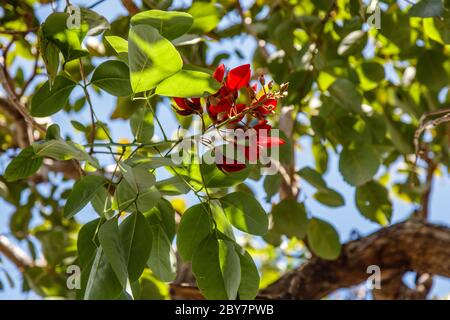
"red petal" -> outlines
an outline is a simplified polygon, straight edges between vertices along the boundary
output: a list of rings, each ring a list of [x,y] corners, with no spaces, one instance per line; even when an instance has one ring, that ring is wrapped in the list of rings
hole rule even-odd
[[[272,127],[270,126],[272,125],[269,125],[267,120],[264,120],[253,126],[253,129],[257,130],[257,134],[259,130],[263,129],[268,130],[268,134]]]
[[[275,109],[277,105],[277,100],[275,99],[269,99],[263,102],[264,105],[271,108],[271,109]]]
[[[176,112],[180,115],[184,116],[188,116],[194,114],[195,112],[191,110],[176,110]]]
[[[218,82],[222,82],[224,77],[225,72],[225,68],[224,64],[220,64],[216,69],[213,74],[214,80],[215,78]]]
[[[191,100],[195,105],[200,106],[201,105],[200,100],[200,98],[191,98]]]
[[[185,110],[189,109],[184,98],[181,98],[175,97],[173,98],[175,102],[178,106],[179,107],[184,110]]]
[[[230,90],[238,90],[245,86],[247,86],[250,80],[251,75],[250,64],[246,64],[237,67],[229,71],[226,81],[227,88]]]
[[[257,141],[258,146],[270,148],[272,147],[279,146],[285,144],[285,141],[282,139],[278,137],[270,137],[266,136],[264,137],[258,137],[258,143]]]

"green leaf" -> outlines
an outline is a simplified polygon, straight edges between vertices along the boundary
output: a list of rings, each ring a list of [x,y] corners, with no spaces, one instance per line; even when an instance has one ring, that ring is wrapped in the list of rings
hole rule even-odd
[[[49,41],[44,37],[41,29],[39,32],[39,51],[44,62],[47,70],[49,84],[50,88],[51,88],[57,75],[59,67],[59,50],[57,46],[53,43]]]
[[[220,89],[220,84],[209,73],[193,70],[180,70],[180,71],[159,83],[156,89],[155,93],[159,95],[171,97],[199,97],[216,93]]]
[[[124,178],[129,185],[135,193],[143,192],[150,188],[155,184],[156,180],[153,174],[149,172],[149,171],[146,167],[138,165],[132,167],[124,162],[120,162],[119,165],[120,170]]]
[[[198,287],[204,296],[208,299],[214,300],[221,299],[236,299],[240,283],[241,277],[240,261],[232,242],[224,240],[219,240],[213,235],[209,235],[200,245],[194,254],[192,264],[192,270],[196,278]]]
[[[328,260],[332,260],[336,259],[340,255],[341,247],[338,233],[336,231],[332,225],[322,220],[315,218],[310,220],[307,231],[308,243],[313,253],[322,258]]]
[[[141,212],[145,212],[149,210],[155,206],[158,202],[161,197],[161,195],[157,189],[153,185],[152,187],[141,190],[137,193],[133,189],[130,185],[126,180],[122,180],[118,185],[116,190],[113,208],[121,211],[125,211],[132,212],[136,210]]]
[[[419,57],[417,62],[416,71],[416,76],[419,81],[426,86],[436,91],[441,89],[448,84],[448,76],[443,64],[447,61],[447,57],[440,52],[432,50],[425,50]]]
[[[299,203],[295,200],[291,199],[285,199],[272,208],[272,215],[274,223],[274,230],[279,233],[284,234],[289,237],[297,237],[298,239],[302,239],[305,236],[308,224],[308,220],[305,208],[303,204]]]
[[[95,241],[96,232],[99,225],[100,219],[95,219],[83,225],[78,234],[77,243],[78,257],[82,268],[87,267],[90,262],[94,259],[97,248]]]
[[[185,194],[189,192],[191,190],[189,186],[186,181],[189,181],[189,177],[185,176],[178,176],[178,175],[170,178],[158,181],[156,184],[157,189],[164,195],[176,195]]]
[[[315,160],[315,165],[316,169],[319,173],[323,174],[327,171],[328,167],[328,153],[326,148],[319,142],[315,142],[312,146],[313,155]]]
[[[153,114],[149,107],[142,107],[133,114],[130,118],[130,124],[131,130],[137,142],[146,143],[150,143],[154,133],[154,129]]]
[[[112,209],[112,196],[105,187],[98,188],[91,200],[91,204],[95,211],[102,217],[111,218],[114,213]]]
[[[224,212],[221,206],[219,201],[215,200],[213,200],[209,203],[211,204],[212,215],[216,229],[217,230],[230,239],[234,241],[235,241],[235,239],[232,225],[231,224]]]
[[[84,125],[82,123],[75,120],[72,120],[70,121],[73,127],[77,130],[81,132],[88,133],[90,129]]]
[[[162,197],[157,206],[146,212],[144,214],[147,220],[150,225],[158,225],[162,227],[169,240],[172,241],[175,236],[176,230],[175,215],[175,211],[171,203],[167,200]]]
[[[128,274],[131,283],[138,280],[142,273],[149,257],[152,246],[153,233],[151,228],[143,214],[139,212],[134,212],[127,217],[120,225],[119,228],[120,236],[123,247],[123,251],[126,257]]]
[[[120,59],[128,63],[128,41],[125,39],[121,37],[117,36],[105,36],[106,41],[107,41],[114,50]]]
[[[105,254],[122,286],[125,288],[127,284],[128,274],[127,260],[124,251],[120,237],[119,230],[118,222],[117,218],[112,218],[101,225],[98,232],[98,237],[102,248]]]
[[[450,22],[447,16],[443,19],[437,18],[428,18],[424,19],[424,33],[430,38],[442,44],[450,44]]]
[[[5,179],[10,182],[26,178],[36,173],[42,165],[43,159],[35,154],[33,147],[29,146],[21,151],[9,164],[6,169],[4,175]]]
[[[299,176],[305,180],[310,184],[316,188],[318,189],[327,188],[327,185],[322,176],[319,172],[312,168],[308,167],[303,168],[297,172]]]
[[[84,289],[84,300],[107,300],[116,299],[122,292],[123,288],[114,272],[101,247],[98,247],[95,252],[94,258],[88,266],[82,270],[82,287]]]
[[[106,30],[108,30],[110,27],[109,23],[105,17],[90,9],[81,7],[80,9],[81,19],[81,28],[87,36],[95,36],[100,34]]]
[[[367,33],[361,30],[357,30],[351,32],[343,38],[339,45],[338,50],[337,49],[338,54],[342,56],[346,56],[361,52],[361,51],[365,46],[367,42]]]
[[[56,12],[50,14],[42,25],[41,28],[43,36],[49,41],[55,44],[59,49],[63,55],[66,62],[88,55],[88,52],[82,49],[81,42],[85,35],[81,29],[69,29],[67,26],[67,22],[69,21],[70,17],[68,13]]]
[[[130,81],[130,77],[129,70],[127,64],[121,61],[113,60],[109,60],[99,65],[95,70],[91,79],[91,83],[106,91],[112,95],[117,96],[127,96],[132,93]]]
[[[194,22],[191,28],[190,33],[206,33],[216,28],[220,21],[223,14],[223,8],[219,4],[208,2],[194,2],[188,12],[194,18]]]
[[[75,183],[71,192],[68,198],[64,207],[64,216],[67,218],[71,218],[88,204],[94,197],[96,193],[107,181],[101,176],[90,175],[83,177]]]
[[[220,199],[221,204],[227,217],[234,226],[244,232],[256,235],[264,235],[268,229],[268,217],[261,205],[255,198],[248,194],[243,192],[235,192],[225,196]]]
[[[280,174],[277,174],[273,175],[266,175],[266,176],[264,180],[263,186],[266,193],[266,201],[269,202],[274,195],[278,193],[281,185],[282,179],[282,178]]]
[[[338,192],[332,189],[328,188],[324,188],[315,193],[313,197],[318,201],[321,203],[330,207],[339,207],[345,205],[345,201],[341,194]]]
[[[357,188],[355,196],[356,204],[361,214],[370,220],[384,226],[389,223],[392,215],[392,204],[389,198],[388,192],[385,187],[374,181],[370,181],[365,184]]]
[[[39,143],[34,143],[32,146],[36,155],[42,157],[48,157],[53,158],[57,160],[68,160],[75,159],[81,161],[86,161],[95,167],[100,168],[98,160],[92,157],[80,146],[71,141],[67,141],[57,139]]]
[[[365,77],[376,83],[378,83],[385,79],[385,73],[384,69],[382,65],[376,62],[363,62],[361,66],[363,72]]]
[[[211,188],[216,188],[231,187],[243,182],[249,175],[251,170],[251,165],[244,169],[238,172],[226,173],[218,169],[215,164],[208,164],[204,162],[200,165],[191,165],[193,172],[188,174],[191,178],[195,178],[201,186],[203,186],[202,179],[200,173],[200,168],[201,168],[204,180],[206,187]]]
[[[206,207],[205,209],[206,204],[199,204],[191,207],[183,213],[178,229],[177,236],[177,247],[181,256],[185,262],[192,260],[193,253],[198,249],[199,244],[208,236],[212,229],[210,217]]]
[[[147,25],[152,27],[159,31],[162,36],[170,40],[175,39],[179,37],[188,32],[191,27],[193,23],[193,19],[191,15],[185,12],[169,11],[153,10],[149,10],[138,13],[131,18],[131,26],[140,25]]]
[[[240,300],[251,300],[255,298],[258,292],[259,288],[260,279],[259,275],[258,270],[252,258],[248,252],[240,248],[236,250],[240,260],[241,276],[241,282],[238,291]]]
[[[340,156],[339,163],[339,169],[345,181],[354,186],[359,186],[372,179],[373,176],[377,173],[380,163],[379,157],[374,148],[371,145],[365,144],[356,147],[356,149],[352,149],[344,148]]]
[[[340,106],[345,110],[354,112],[359,113],[361,112],[362,96],[358,91],[354,83],[349,80],[340,78],[335,81],[328,89],[328,90],[339,106]]]
[[[38,90],[32,98],[31,105],[31,115],[35,117],[46,117],[51,115],[57,112],[63,108],[67,102],[70,95],[76,84],[75,82],[64,76],[58,75],[55,79],[53,85],[51,89],[48,81],[41,87]]]
[[[104,254],[101,247],[97,248],[96,242],[98,242],[97,233],[97,229],[99,226],[100,219],[96,219],[84,225],[79,231],[77,243],[78,255],[82,270],[81,278],[82,288],[77,294],[80,298],[91,299],[114,299],[119,295],[122,290],[122,287]]]
[[[163,80],[181,70],[183,63],[180,55],[173,45],[166,39],[161,36],[155,28],[147,25],[137,25],[131,27],[129,34],[129,40],[128,44],[129,50],[129,62],[131,85],[134,93],[150,90]]]
[[[427,18],[430,17],[437,17],[442,15],[444,8],[443,0],[419,0],[421,1],[417,3],[412,6],[409,10],[409,15],[415,17]]]
[[[158,225],[152,225],[151,227],[153,236],[151,252],[147,264],[157,278],[162,281],[167,282],[174,280],[176,273],[176,268],[177,264],[176,257],[170,242],[162,227]]]

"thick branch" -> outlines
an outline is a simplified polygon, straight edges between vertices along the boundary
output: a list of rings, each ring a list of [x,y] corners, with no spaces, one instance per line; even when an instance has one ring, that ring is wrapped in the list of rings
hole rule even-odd
[[[257,298],[262,299],[320,299],[338,289],[351,287],[367,280],[369,276],[366,271],[368,266],[375,265],[380,266],[382,282],[397,277],[407,271],[414,271],[420,274],[432,274],[450,277],[450,228],[431,224],[418,220],[408,220],[408,221],[384,228],[366,237],[349,242],[343,246],[341,255],[337,260],[329,261],[314,257],[296,269],[286,274],[265,289],[261,291]],[[172,285],[170,290],[174,298],[195,299],[196,295],[190,295],[184,296],[183,293],[193,294],[194,288],[188,286]],[[404,292],[394,298],[406,298],[408,293]],[[399,283],[398,288],[402,288]]]
[[[33,260],[29,257],[27,253],[20,248],[12,244],[9,239],[4,236],[0,235],[0,252],[19,268],[21,270],[25,269],[24,268],[33,266],[34,264]]]
[[[366,272],[368,266],[375,265],[380,266],[382,279],[391,278],[394,273],[409,271],[433,274],[450,277],[450,229],[415,220],[410,220],[381,230],[367,237],[352,241],[343,246],[342,252],[339,258],[333,261],[327,261],[315,257],[297,269],[287,274],[261,292],[261,297],[269,299],[316,299],[321,298],[340,288],[347,288],[358,284],[366,280],[369,276]]]
[[[139,12],[139,8],[136,5],[132,0],[121,0],[122,3],[125,8],[126,8],[130,15],[133,15]]]

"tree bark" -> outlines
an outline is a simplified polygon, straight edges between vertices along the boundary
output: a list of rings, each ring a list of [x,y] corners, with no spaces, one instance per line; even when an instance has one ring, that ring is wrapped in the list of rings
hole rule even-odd
[[[368,266],[375,265],[379,266],[381,270],[381,289],[374,291],[374,297],[380,299],[425,299],[431,285],[426,278],[415,291],[406,287],[401,280],[404,273],[408,271],[414,271],[421,275],[428,274],[450,277],[450,228],[435,225],[418,220],[413,219],[380,230],[368,236],[349,242],[342,247],[342,252],[338,259],[331,261],[314,257],[299,267],[289,272],[263,290],[258,294],[257,299],[320,299],[340,288],[347,288],[365,282],[371,274],[366,273]],[[196,299],[198,292],[190,285],[171,285],[172,297],[180,299]],[[186,292],[190,295],[182,295]]]

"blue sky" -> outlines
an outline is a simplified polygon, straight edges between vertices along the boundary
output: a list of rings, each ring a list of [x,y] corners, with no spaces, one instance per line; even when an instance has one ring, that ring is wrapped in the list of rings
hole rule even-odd
[[[369,221],[360,215],[355,205],[354,198],[355,189],[343,181],[338,169],[338,157],[334,154],[330,154],[329,168],[325,178],[330,187],[340,191],[347,204],[343,207],[334,209],[320,205],[311,198],[315,190],[305,183],[301,185],[302,191],[301,199],[305,201],[310,214],[330,222],[336,227],[343,242],[348,240],[352,230],[356,230],[363,235],[377,230],[379,226]],[[231,54],[231,58],[224,61],[228,68],[244,63],[251,63],[255,45],[254,39],[244,36],[240,36],[232,39],[211,43],[208,57],[209,63],[218,52],[227,52]],[[435,223],[449,225],[450,219],[447,211],[450,206],[450,178],[445,175],[434,179],[430,213],[430,220]],[[121,120],[107,121],[114,107],[115,98],[105,93],[101,97],[93,94],[93,103],[96,108],[96,112],[100,119],[109,123],[114,140],[132,136],[127,123]],[[35,294],[25,295],[20,292],[21,283],[19,271],[6,261],[5,266],[16,281],[16,288],[9,288],[4,277],[0,272],[0,278],[5,285],[6,291],[0,292],[0,299],[36,298]],[[110,20],[124,12],[119,0],[106,0],[94,9]],[[297,153],[297,168],[314,165],[309,138],[300,140],[301,151]],[[394,207],[393,222],[403,221],[414,209],[409,205],[391,196]],[[12,207],[0,199],[0,234],[8,232],[9,218],[12,213]],[[174,132],[177,127],[172,111],[168,108],[159,108],[159,117],[165,123],[166,132]],[[450,292],[450,280],[436,277],[431,295],[441,296]],[[73,129],[70,123],[71,117],[59,112],[51,118],[60,125],[64,133],[73,135]],[[263,201],[264,192],[260,183],[251,183],[252,187],[257,194],[267,210],[270,206]],[[94,216],[92,209],[87,207],[79,215],[79,220],[83,222],[91,220]],[[41,21],[51,12],[50,6],[42,6],[38,11]],[[76,115],[78,121],[89,123],[89,115],[86,109],[81,115]],[[237,22],[239,18],[235,16],[228,16],[223,19],[221,25]],[[245,54],[243,59],[238,58],[234,52],[235,47]],[[4,169],[7,164],[2,156],[0,160],[0,170]],[[91,4],[95,1],[71,1],[76,4]],[[187,196],[188,204],[195,204],[195,197]],[[188,3],[190,1],[176,1],[175,7]],[[407,283],[412,283],[412,276],[407,276]],[[74,97],[80,96],[81,92],[75,92]],[[387,71],[388,76],[392,76],[392,71]],[[156,134],[162,135],[157,129]],[[378,175],[383,173],[381,169]],[[81,135],[76,136],[80,139]]]

